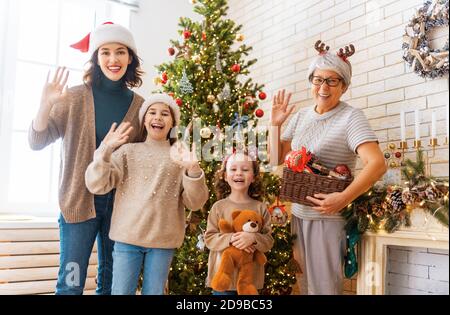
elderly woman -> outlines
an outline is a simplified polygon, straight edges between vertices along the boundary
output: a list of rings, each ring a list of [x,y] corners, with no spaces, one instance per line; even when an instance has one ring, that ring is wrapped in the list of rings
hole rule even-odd
[[[274,96],[271,120],[272,131],[271,136],[271,163],[279,165],[291,150],[299,150],[304,146],[318,157],[325,167],[332,169],[339,164],[345,164],[353,171],[355,167],[357,156],[361,158],[364,166],[360,173],[344,191],[330,194],[318,194],[306,197],[317,206],[313,207],[300,204],[292,204],[292,233],[297,235],[294,245],[294,252],[303,272],[300,281],[300,290],[302,294],[341,294],[343,287],[343,260],[346,242],[344,226],[345,221],[339,212],[371,187],[386,171],[385,162],[376,137],[362,111],[342,102],[341,98],[351,84],[352,68],[348,59],[354,52],[353,45],[335,54],[329,52],[327,47],[319,41],[315,45],[320,54],[316,57],[309,68],[308,75],[311,86],[311,93],[316,105],[298,111],[291,119],[280,138],[281,127],[295,108],[289,105],[291,94],[286,95],[284,90]]]

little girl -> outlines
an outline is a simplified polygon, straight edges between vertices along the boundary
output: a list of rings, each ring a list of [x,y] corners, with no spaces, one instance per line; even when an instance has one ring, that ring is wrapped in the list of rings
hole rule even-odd
[[[141,128],[141,143],[125,144],[131,131],[129,124],[123,124],[117,128],[113,126],[94,155],[94,159],[86,171],[86,186],[94,194],[104,194],[115,188],[116,194],[109,237],[115,241],[113,256],[113,274],[112,295],[130,295],[135,294],[140,273],[143,268],[143,295],[162,295],[175,249],[182,245],[185,232],[185,207],[198,211],[206,202],[209,196],[204,174],[199,166],[195,153],[190,151],[184,146],[170,138],[170,131],[180,123],[180,109],[168,94],[153,94],[142,106],[139,113]]]
[[[206,245],[210,250],[208,264],[208,274],[206,282],[207,287],[211,287],[211,282],[219,267],[221,254],[224,250],[230,246],[234,246],[237,248],[251,253],[257,250],[263,253],[269,251],[272,247],[274,242],[271,233],[271,228],[270,215],[265,204],[258,200],[262,194],[259,168],[259,164],[255,159],[253,162],[247,153],[235,153],[224,160],[221,169],[217,172],[215,186],[217,195],[219,200],[213,205],[209,214],[205,238]],[[263,217],[264,221],[264,226],[260,233],[238,232],[240,233],[220,233],[218,223],[220,219],[224,219],[230,223],[232,222],[232,213],[236,210],[253,210]],[[264,266],[255,263],[253,273],[254,285],[258,290],[263,288],[264,282]],[[237,294],[236,274],[235,273],[229,291],[223,292],[212,291],[214,295],[233,295]]]

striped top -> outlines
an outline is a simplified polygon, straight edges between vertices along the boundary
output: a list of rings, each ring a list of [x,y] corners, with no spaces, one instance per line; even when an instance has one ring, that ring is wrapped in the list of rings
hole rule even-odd
[[[281,139],[285,141],[292,141],[291,146],[294,151],[300,150],[303,146],[317,156],[324,166],[332,170],[337,164],[346,164],[354,174],[357,157],[356,151],[359,145],[369,142],[377,142],[378,140],[363,112],[359,109],[354,108],[343,102],[342,102],[332,110],[321,115],[316,112],[314,107],[309,107],[301,110],[292,117],[282,135]],[[321,219],[332,220],[344,220],[340,214],[330,215],[323,215],[318,212],[309,206],[298,204],[293,204],[292,213],[299,218],[313,220]]]

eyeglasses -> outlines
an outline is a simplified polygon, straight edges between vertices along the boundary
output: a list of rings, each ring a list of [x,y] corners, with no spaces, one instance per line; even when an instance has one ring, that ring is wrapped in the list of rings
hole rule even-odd
[[[323,85],[324,82],[326,82],[328,86],[333,87],[337,87],[342,80],[343,79],[337,78],[329,78],[325,79],[321,77],[315,76],[313,76],[310,81],[314,85],[319,86]]]

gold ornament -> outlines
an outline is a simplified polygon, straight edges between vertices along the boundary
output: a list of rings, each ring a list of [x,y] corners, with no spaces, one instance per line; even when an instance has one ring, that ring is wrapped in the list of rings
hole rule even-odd
[[[157,85],[161,84],[162,83],[162,79],[159,77],[155,77],[153,80],[154,84]]]
[[[406,210],[410,213],[414,210],[414,205],[410,204],[406,206]]]
[[[398,167],[398,165],[396,161],[392,161],[389,163],[389,167],[394,168]]]
[[[200,130],[200,134],[202,138],[206,139],[210,138],[210,137],[212,133],[210,129],[211,128],[205,127]]]
[[[208,103],[214,103],[216,101],[216,97],[213,95],[208,95],[207,99]]]
[[[390,151],[391,150],[395,150],[396,148],[396,144],[394,143],[390,143],[389,146]]]
[[[246,37],[242,34],[237,34],[236,36],[236,40],[240,42],[244,40],[245,38]]]
[[[193,61],[197,64],[199,64],[201,62],[201,58],[199,54],[198,56],[197,54],[193,56],[192,57],[192,61]]]

